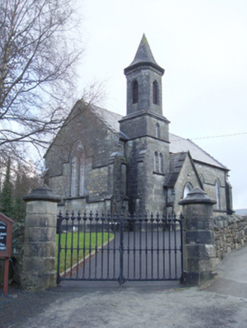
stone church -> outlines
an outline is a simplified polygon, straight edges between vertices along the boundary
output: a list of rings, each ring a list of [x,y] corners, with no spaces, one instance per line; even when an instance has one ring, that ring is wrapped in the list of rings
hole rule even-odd
[[[162,77],[165,70],[156,63],[145,35],[143,36],[134,59],[124,71],[127,81],[127,111],[124,117],[99,107],[78,100],[72,109],[67,119],[48,149],[45,155],[45,161],[47,170],[43,181],[57,194],[63,199],[59,205],[61,210],[112,212],[128,211],[132,214],[142,212],[156,212],[168,214],[174,212],[179,215],[180,209],[178,202],[186,196],[189,191],[196,187],[203,189],[211,198],[217,201],[214,210],[214,214],[232,214],[232,204],[231,187],[227,179],[229,170],[190,140],[169,133],[169,120],[163,115],[162,106]]]

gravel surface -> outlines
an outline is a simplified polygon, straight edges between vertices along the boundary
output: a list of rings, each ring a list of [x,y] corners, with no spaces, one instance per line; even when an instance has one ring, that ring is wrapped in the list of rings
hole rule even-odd
[[[77,282],[69,284],[69,282],[63,283],[58,287],[48,291],[24,291],[11,287],[8,293],[13,297],[0,297],[0,327],[16,327],[20,328],[43,327],[55,328],[84,327],[105,327],[110,328],[123,327],[146,327],[150,328],[171,327],[201,327],[247,327],[247,247],[243,249],[232,254],[218,266],[218,277],[212,282],[200,289],[196,287],[186,288],[172,284],[126,284],[121,287],[109,283],[102,286],[87,285]]]

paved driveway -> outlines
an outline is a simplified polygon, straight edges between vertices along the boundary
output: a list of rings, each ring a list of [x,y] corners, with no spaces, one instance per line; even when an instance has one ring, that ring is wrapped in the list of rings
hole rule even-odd
[[[25,292],[11,291],[18,297],[14,298],[1,298],[0,305],[0,327],[16,327],[21,328],[42,327],[67,327],[94,327],[121,328],[140,327],[144,328],[177,327],[189,328],[194,327],[242,327],[247,327],[247,247],[233,253],[218,266],[218,277],[210,284],[202,289],[181,287],[177,284],[161,283],[127,283],[122,286],[108,284],[95,287],[81,283],[72,283],[71,287],[61,286],[45,292]]]
[[[75,267],[66,274],[67,279],[74,279],[109,280],[113,280],[117,281],[121,272],[125,280],[143,280],[147,279],[152,280],[178,279],[182,276],[181,258],[182,260],[181,247],[181,238],[180,231],[153,231],[138,231],[136,232],[123,232],[121,240],[119,231],[114,233],[114,239],[101,250],[97,252],[84,263]],[[68,246],[67,256],[67,262],[70,263],[70,246]],[[122,254],[122,261],[120,264],[120,254]],[[122,252],[119,251],[121,247]]]

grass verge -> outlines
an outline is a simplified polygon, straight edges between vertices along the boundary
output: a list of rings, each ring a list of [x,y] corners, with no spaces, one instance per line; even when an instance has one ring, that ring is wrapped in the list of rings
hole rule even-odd
[[[110,240],[115,235],[106,233],[87,233],[79,232],[81,233],[75,232],[70,232],[68,233],[61,233],[61,243],[60,262],[60,266],[59,270],[61,274],[62,273],[87,256],[88,254],[93,252],[97,246],[98,249],[106,242]],[[57,270],[58,256],[58,242],[59,234],[56,237],[56,268]]]

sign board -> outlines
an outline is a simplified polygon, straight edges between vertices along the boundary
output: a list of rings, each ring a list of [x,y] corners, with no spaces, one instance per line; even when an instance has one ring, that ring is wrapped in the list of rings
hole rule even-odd
[[[0,214],[0,258],[10,258],[11,256],[11,252],[12,234],[12,229],[13,221],[1,213]]]
[[[3,222],[0,219],[0,252],[6,251],[7,237],[7,224]]]
[[[8,286],[9,266],[9,259],[11,256],[12,236],[12,229],[13,221],[1,213],[0,214],[0,258],[4,258],[4,274],[3,291],[3,295],[6,296],[8,295]]]

